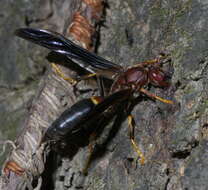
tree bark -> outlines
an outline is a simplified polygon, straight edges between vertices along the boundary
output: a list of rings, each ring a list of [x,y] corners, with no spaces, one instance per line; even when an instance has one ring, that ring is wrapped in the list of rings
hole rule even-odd
[[[26,120],[24,124],[23,130],[13,145],[13,149],[5,162],[5,166],[9,160],[16,163],[25,170],[24,176],[20,177],[11,172],[9,176],[2,174],[0,181],[0,188],[3,189],[27,189],[25,188],[33,189],[36,182],[36,189],[41,188],[42,184],[45,184],[40,175],[44,170],[44,166],[47,154],[50,150],[43,144],[41,142],[43,135],[54,119],[58,117],[63,111],[65,109],[75,102],[75,98],[73,90],[73,86],[63,79],[57,76],[51,68],[45,75],[40,84],[38,92],[35,97],[31,106]],[[81,13],[83,17],[88,20],[91,27],[99,20],[100,13],[93,15],[97,12],[92,10],[93,8],[89,6],[88,2],[83,1],[70,1],[72,2],[63,1],[62,4],[50,1],[50,2],[44,1],[46,2],[41,2],[43,6],[40,10],[42,17],[39,16],[31,18],[33,20],[28,19],[26,24],[30,24],[32,26],[31,22],[39,22],[41,23],[47,20],[47,27],[55,20],[59,20],[59,15],[55,15],[63,13],[58,8],[64,8],[65,19],[61,19],[62,27],[62,31],[69,32],[69,25],[73,19],[75,12]],[[87,46],[86,42],[90,42],[85,36],[84,42],[80,42]],[[49,7],[49,13],[42,12]],[[73,41],[79,36],[75,34]],[[67,67],[63,73],[67,73]],[[102,11],[102,9],[98,9],[98,11]],[[94,31],[92,29],[89,33]],[[76,29],[72,32],[75,33]]]
[[[53,153],[49,155],[51,159],[45,167],[51,171],[43,175],[43,184],[48,180],[47,189],[95,189],[124,190],[165,189],[169,190],[188,189],[197,189],[203,190],[208,189],[207,149],[208,103],[208,76],[207,43],[206,39],[208,34],[207,11],[208,1],[166,1],[158,0],[142,1],[138,0],[126,1],[119,0],[117,1],[109,0],[107,9],[105,27],[101,28],[99,54],[111,61],[126,67],[131,66],[135,63],[153,58],[161,52],[169,53],[172,61],[170,65],[166,65],[166,69],[172,74],[172,86],[167,90],[151,87],[150,91],[162,97],[174,100],[174,105],[168,105],[145,98],[136,104],[132,112],[136,122],[135,138],[146,158],[145,165],[140,165],[137,159],[137,155],[132,148],[127,133],[128,129],[126,120],[119,128],[111,129],[112,125],[107,126],[97,143],[88,174],[88,176],[82,176],[80,172],[84,165],[88,152],[87,147],[81,147],[78,152],[71,157],[61,157]],[[41,130],[48,126],[64,109],[61,105],[60,98],[64,93],[64,97],[74,99],[71,95],[70,85],[49,71],[42,83],[40,92],[34,101],[35,105],[31,109],[33,113],[37,112],[47,118]],[[37,106],[43,104],[41,98],[43,93],[56,100],[46,108]],[[20,182],[24,181],[22,177],[12,176]],[[68,99],[67,106],[72,103]],[[16,180],[12,184],[17,184]],[[42,189],[47,188],[42,185]]]

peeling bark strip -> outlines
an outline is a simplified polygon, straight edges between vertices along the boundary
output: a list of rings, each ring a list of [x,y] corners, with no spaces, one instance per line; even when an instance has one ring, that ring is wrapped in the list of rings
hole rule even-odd
[[[0,177],[0,189],[3,190],[21,189],[22,190],[26,188],[33,189],[32,184],[34,178],[38,179],[37,187],[34,189],[40,189],[42,182],[40,175],[44,170],[44,166],[47,154],[50,150],[43,144],[40,142],[45,131],[50,125],[54,119],[58,117],[65,107],[62,104],[63,95],[67,100],[67,106],[73,103],[75,99],[73,92],[73,87],[68,82],[57,76],[51,69],[42,81],[41,80],[40,90],[31,107],[29,115],[24,125],[24,130],[20,136],[16,139],[16,147],[12,151],[5,163],[12,163],[13,170],[19,166],[26,171],[22,177],[18,176],[11,172],[8,178],[5,174]],[[74,3],[80,3],[80,7],[74,14],[74,19],[68,30],[70,34],[86,48],[91,50],[92,46],[92,37],[96,31],[94,27],[101,17],[103,8],[101,0],[93,1],[82,1],[84,2],[74,1]],[[75,10],[67,10],[71,12]]]
[[[96,30],[96,24],[98,24],[101,20],[103,12],[104,6],[103,7],[104,4],[102,0],[83,0],[82,7],[81,9],[74,14],[72,23],[70,25],[67,30],[70,36],[71,36],[76,40],[85,48],[92,51],[93,45],[93,37],[95,36]]]
[[[42,82],[42,87],[32,106],[30,111],[31,113],[25,123],[25,129],[23,133],[19,137],[16,142],[16,148],[12,152],[8,160],[13,161],[26,170],[25,178],[31,183],[34,176],[39,176],[43,172],[46,153],[44,144],[40,146],[40,142],[42,138],[42,134],[54,119],[58,116],[60,112],[62,107],[61,102],[61,98],[60,93],[62,93],[66,96],[67,93],[69,95],[66,97],[69,101],[69,102],[75,99],[73,93],[72,89],[68,83],[62,79],[56,76],[54,73],[50,72]],[[9,180],[15,176],[16,175],[11,175]],[[20,183],[24,182],[20,180]],[[12,187],[7,188],[11,189]]]
[[[80,12],[76,12],[74,15],[73,21],[68,30],[69,32],[75,39],[81,43],[83,47],[89,50],[91,50],[92,46],[92,33],[93,35],[95,31],[94,29],[87,19],[83,16],[82,16]]]
[[[61,106],[61,99],[60,101],[61,96],[59,94],[60,92],[64,93],[68,92],[68,97],[65,97],[70,100],[74,99],[73,92],[68,83],[51,72],[50,71],[44,80],[43,80],[41,85],[42,87],[38,95],[35,99],[30,111],[31,113],[25,123],[25,129],[23,133],[18,137],[16,144],[16,149],[13,150],[8,160],[12,161],[16,163],[20,166],[25,169],[26,173],[25,173],[24,177],[26,181],[25,181],[18,177],[19,181],[17,182],[20,183],[22,188],[27,184],[25,184],[28,180],[28,183],[32,183],[33,177],[38,177],[42,173],[44,169],[45,157],[47,153],[45,145],[40,146],[40,142],[42,138],[43,133],[53,120],[53,118],[56,118],[59,114]],[[9,178],[9,180],[17,177],[12,174]],[[13,189],[13,187],[10,187],[10,183],[4,188]],[[2,180],[4,177],[6,181],[6,176],[2,176]]]

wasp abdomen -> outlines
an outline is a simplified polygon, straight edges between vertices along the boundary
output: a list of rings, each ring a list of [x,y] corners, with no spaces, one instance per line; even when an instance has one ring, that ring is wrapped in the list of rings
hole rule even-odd
[[[94,98],[85,99],[80,101],[76,103],[71,107],[66,110],[61,114],[59,118],[54,121],[50,127],[46,131],[44,139],[51,140],[56,140],[54,141],[60,140],[67,136],[69,136],[76,132],[77,131],[79,131],[82,126],[82,122],[85,121],[89,114],[93,109],[101,100],[100,98],[92,97]]]

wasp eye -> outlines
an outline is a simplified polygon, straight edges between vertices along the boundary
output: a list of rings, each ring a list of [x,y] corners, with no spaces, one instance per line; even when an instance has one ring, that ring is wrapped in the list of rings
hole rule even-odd
[[[155,79],[153,80],[160,81],[164,80],[165,76],[164,77],[164,73],[156,71],[152,73],[152,77]]]
[[[149,76],[150,83],[156,86],[158,86],[165,87],[169,85],[167,81],[166,82],[166,78],[167,78],[165,73],[163,72],[165,71],[163,71],[158,68],[154,68],[150,69],[148,74]]]

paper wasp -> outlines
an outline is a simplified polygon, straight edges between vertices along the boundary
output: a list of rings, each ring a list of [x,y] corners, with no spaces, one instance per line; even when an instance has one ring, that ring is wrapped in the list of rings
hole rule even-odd
[[[106,112],[110,112],[114,106],[127,101],[125,108],[127,111],[133,101],[135,93],[141,93],[146,95],[149,97],[157,99],[165,103],[172,104],[172,101],[161,98],[149,92],[145,88],[146,86],[151,85],[159,87],[168,87],[169,83],[168,80],[169,76],[162,68],[163,63],[167,62],[166,56],[162,54],[157,58],[152,60],[140,63],[128,68],[124,68],[92,53],[77,45],[60,34],[46,30],[27,28],[22,28],[15,31],[15,34],[20,37],[49,49],[55,52],[63,55],[70,59],[77,60],[79,65],[92,74],[101,77],[99,76],[112,80],[112,84],[106,98],[100,97],[93,97],[89,99],[85,99],[75,104],[64,112],[48,129],[45,134],[43,141],[51,140],[52,141],[57,141],[73,136],[76,132],[81,130],[86,131],[92,130],[93,133],[96,129],[89,128],[89,124],[101,118]],[[144,157],[140,151],[134,140],[134,128],[131,115],[129,118],[130,139],[133,146],[141,158],[141,162],[144,163]]]
[[[15,34],[20,37],[44,47],[45,47],[53,51],[66,56],[67,58],[80,61],[78,64],[86,70],[96,75],[108,78],[113,80],[113,84],[111,88],[111,93],[126,88],[130,88],[133,90],[138,90],[147,84],[151,84],[155,86],[162,87],[166,87],[170,84],[167,82],[168,74],[162,70],[161,66],[166,61],[166,56],[162,54],[157,58],[149,61],[138,63],[138,64],[128,68],[124,68],[101,57],[75,44],[71,41],[60,34],[46,30],[27,28],[22,28],[17,30],[16,30]]]

